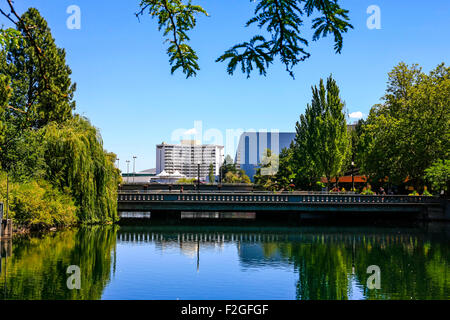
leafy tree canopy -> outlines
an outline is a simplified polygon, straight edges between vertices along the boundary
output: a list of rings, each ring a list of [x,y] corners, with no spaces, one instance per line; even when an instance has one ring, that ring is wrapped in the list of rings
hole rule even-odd
[[[343,171],[345,161],[349,154],[350,150],[350,140],[347,131],[347,126],[344,108],[345,104],[340,97],[340,91],[335,80],[330,75],[325,86],[322,78],[319,85],[312,88],[313,97],[311,104],[307,105],[304,115],[300,115],[300,120],[296,125],[296,152],[298,159],[303,162],[304,171],[310,176],[320,177],[325,176],[329,183],[331,178],[338,177]]]
[[[73,96],[76,86],[70,80],[71,71],[65,60],[65,50],[57,47],[45,20],[36,9],[30,7],[21,17],[22,23],[17,25],[17,31],[23,36],[15,39],[14,45],[6,45],[0,58],[0,74],[9,77],[12,94],[9,100],[10,107],[7,111],[7,118],[16,125],[18,129],[29,128],[40,128],[52,121],[64,121],[71,118],[75,105]],[[31,41],[27,33],[31,33]]]
[[[450,68],[441,63],[428,74],[423,73],[418,65],[409,66],[404,63],[399,63],[389,74],[388,86],[384,98],[384,103],[373,107],[364,126],[359,145],[358,152],[362,171],[373,179],[379,181],[388,179],[391,183],[400,184],[409,179],[415,183],[417,189],[424,184],[424,171],[439,159],[449,159],[450,143]]]

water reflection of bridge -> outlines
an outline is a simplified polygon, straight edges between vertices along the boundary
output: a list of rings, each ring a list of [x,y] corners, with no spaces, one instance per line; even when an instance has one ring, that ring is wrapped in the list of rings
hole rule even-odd
[[[267,233],[202,233],[197,233],[183,232],[179,233],[147,232],[127,232],[119,231],[117,238],[118,242],[128,242],[140,244],[155,242],[162,242],[182,244],[187,242],[216,243],[233,243],[237,242],[244,243],[260,243],[283,242],[317,243],[342,244],[351,244],[355,242],[368,242],[383,245],[397,244],[413,241],[421,234],[402,234],[394,233],[380,234],[376,233],[370,234],[358,233],[354,234],[342,233],[324,233],[320,234],[312,233],[287,234]]]

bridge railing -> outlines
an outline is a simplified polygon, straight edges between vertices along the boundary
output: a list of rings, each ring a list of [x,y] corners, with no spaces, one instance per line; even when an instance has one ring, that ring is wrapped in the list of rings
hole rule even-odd
[[[170,191],[156,192],[152,191],[136,192],[125,191],[127,192],[119,192],[118,198],[119,202],[146,202],[150,201],[191,202],[234,203],[279,203],[330,204],[334,204],[338,203],[345,204],[411,204],[440,203],[439,197],[419,196],[378,195],[337,194],[320,194],[293,192],[272,193],[268,192],[189,192],[180,193],[179,191],[168,192]]]

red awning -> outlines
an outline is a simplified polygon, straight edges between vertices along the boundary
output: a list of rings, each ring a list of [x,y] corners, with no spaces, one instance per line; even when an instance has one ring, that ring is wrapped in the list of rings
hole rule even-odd
[[[365,176],[354,176],[354,182],[357,183],[366,183],[367,181],[367,177]],[[344,176],[339,178],[339,183],[352,183],[352,177],[350,176]],[[324,177],[320,179],[322,183],[327,183],[328,179]],[[335,183],[337,179],[333,178],[331,179],[331,183]]]

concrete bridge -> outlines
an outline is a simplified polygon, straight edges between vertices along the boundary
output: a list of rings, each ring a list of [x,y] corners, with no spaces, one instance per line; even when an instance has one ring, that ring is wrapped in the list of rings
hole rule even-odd
[[[352,194],[331,194],[296,192],[236,192],[224,191],[220,192],[214,191],[188,192],[170,191],[132,191],[119,191],[118,198],[119,211],[132,212],[240,212],[272,213],[276,214],[289,213],[308,214],[312,215],[350,213],[375,215],[388,213],[401,215],[406,214],[426,219],[432,216],[445,216],[442,199],[435,197],[386,195],[382,196],[371,196]]]

